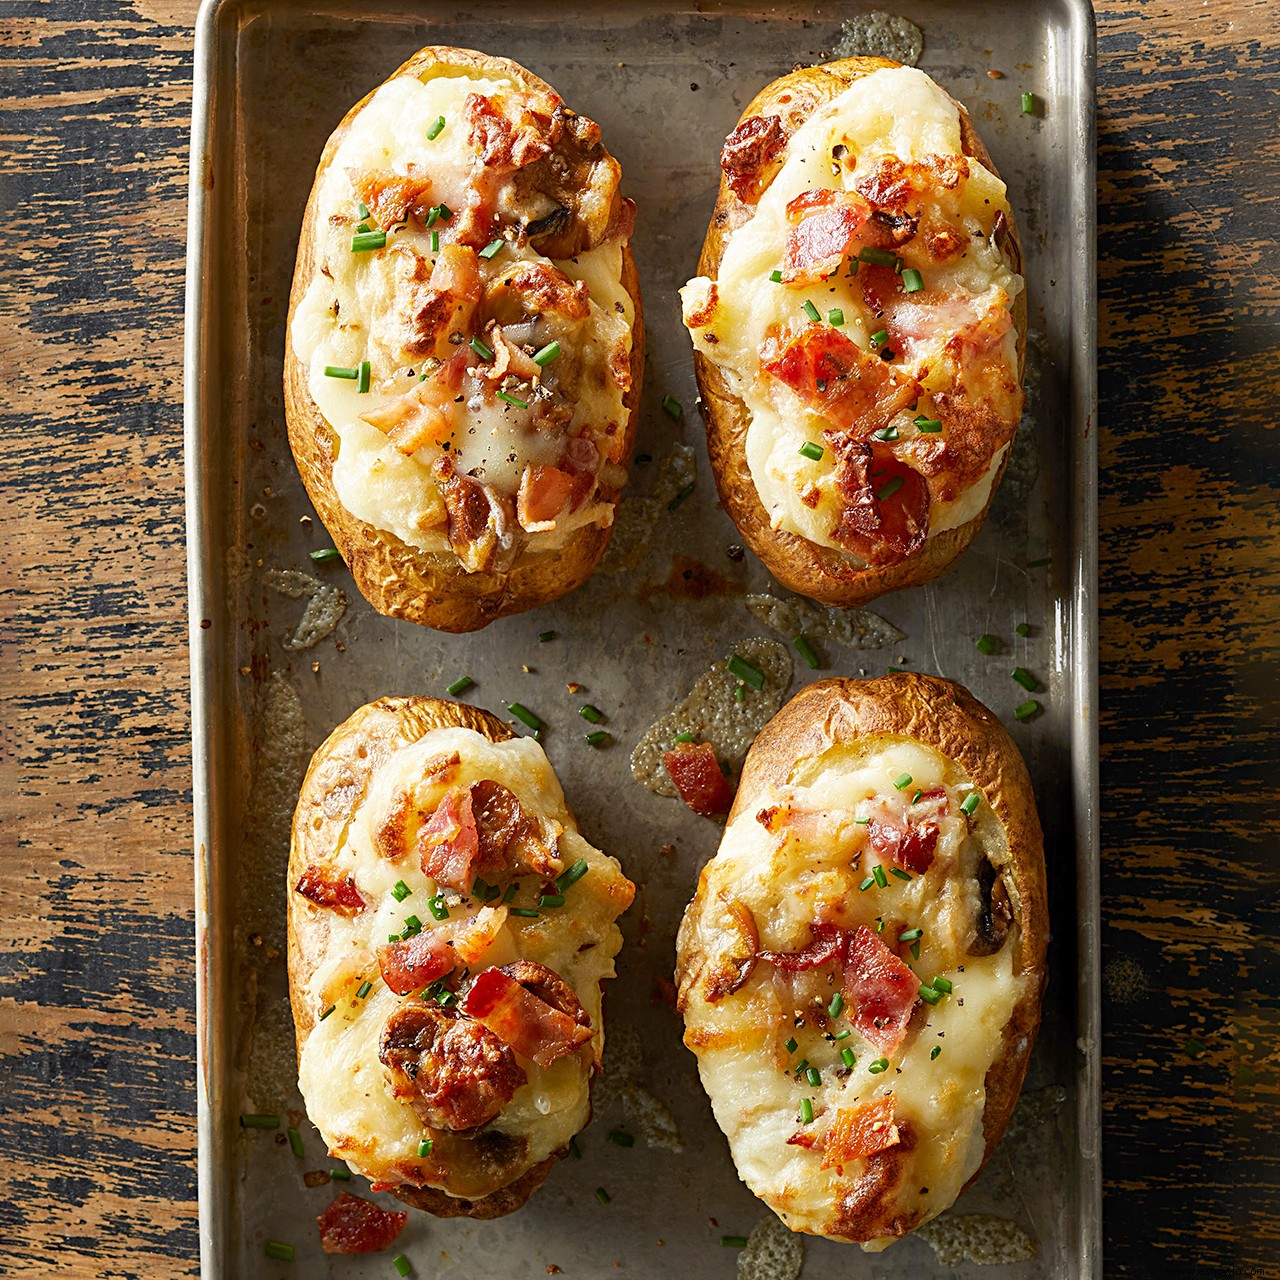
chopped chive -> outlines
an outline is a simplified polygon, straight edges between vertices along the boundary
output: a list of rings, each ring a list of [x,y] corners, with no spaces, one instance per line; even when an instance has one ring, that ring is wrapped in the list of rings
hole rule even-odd
[[[556,878],[557,888],[561,894],[585,875],[589,869],[586,859],[579,859],[569,868]]]
[[[334,548],[321,548],[310,552],[309,557],[314,563],[321,564],[331,562],[340,558],[340,553]]]
[[[692,732],[684,732],[675,736],[672,740],[672,744],[688,743],[693,741],[694,735]]]
[[[425,1158],[431,1154],[433,1147],[433,1139],[428,1138],[420,1141],[418,1145],[417,1153],[419,1158]]]
[[[827,315],[828,323],[834,327],[839,327],[844,325],[845,321],[843,310],[839,308],[833,308],[828,311]]]
[[[968,816],[972,815],[976,810],[980,803],[980,794],[976,791],[972,791],[964,800],[960,806],[962,812]]]
[[[510,904],[514,899],[519,890],[519,886],[518,882],[512,882],[507,888],[502,897],[503,904]]]
[[[851,1048],[845,1046],[841,1051],[841,1058],[843,1063],[846,1068],[851,1069],[855,1066],[856,1058]]]
[[[1052,557],[1045,557],[1027,562],[1027,569],[1048,566],[1051,562]]]
[[[438,894],[428,900],[427,904],[429,912],[436,921],[443,921],[449,917],[449,910],[443,899],[442,895]]]
[[[882,934],[884,927],[884,921],[882,917],[877,919],[876,924],[876,934]]]
[[[660,404],[664,412],[674,419],[679,420],[683,418],[683,408],[679,401],[669,394],[666,394]]]
[[[809,1061],[806,1057],[793,1069],[797,1077],[797,1078],[806,1071],[809,1065]]]
[[[1028,691],[1035,691],[1038,683],[1035,677],[1025,669],[1020,667],[1015,667],[1011,673],[1011,678],[1023,688]]]
[[[729,672],[758,691],[762,689],[766,678],[764,673],[735,652],[729,659],[727,665]]]
[[[253,1129],[274,1130],[279,1128],[280,1120],[278,1115],[270,1114],[242,1114],[239,1119],[241,1127]]]
[[[292,1245],[276,1241],[266,1241],[265,1246],[266,1257],[278,1260],[293,1261],[295,1257],[295,1251]]]
[[[453,212],[447,205],[442,202],[437,208],[439,218],[444,221],[448,221],[453,217]]]
[[[357,212],[359,217],[363,220],[371,217],[370,211],[363,201],[358,201],[357,206]]]
[[[855,825],[869,825],[871,820],[870,817],[859,817],[854,819]]]
[[[332,1180],[341,1181],[348,1181],[352,1179],[351,1171],[345,1167],[340,1167],[329,1170],[329,1175]]]
[[[432,230],[430,237],[430,247],[432,253],[439,253],[440,249],[440,237],[438,231]]]
[[[456,680],[446,687],[446,692],[452,696],[457,696],[474,686],[475,682],[471,677],[464,675]]]
[[[807,1125],[813,1121],[813,1109],[812,1100],[808,1098],[801,1099],[799,1110],[800,1122]]]
[[[1036,94],[1029,92],[1025,92],[1021,94],[1021,113],[1029,115],[1033,115],[1037,113],[1037,103]]]
[[[918,940],[911,944],[910,950],[913,960],[914,961],[918,961],[920,956],[921,944]]]
[[[412,914],[405,919],[404,928],[401,933],[402,939],[407,939],[421,932],[423,925],[419,917],[415,914]]]
[[[881,1057],[871,1062],[868,1066],[868,1072],[872,1074],[878,1074],[887,1070],[889,1063],[886,1058]]]
[[[742,1248],[746,1246],[748,1242],[748,1237],[743,1235],[738,1235],[726,1234],[721,1236],[721,1245],[725,1247]]]
[[[370,390],[371,382],[371,365],[369,361],[362,361],[358,368],[357,391],[360,393],[366,393]]]
[[[914,420],[914,424],[919,432],[926,434],[940,433],[942,429],[942,424],[941,420],[935,419],[930,419],[923,416],[917,416]]]
[[[805,1077],[810,1086],[816,1088],[821,1086],[821,1077],[819,1072],[813,1067],[809,1067],[805,1073]]]
[[[401,1277],[408,1277],[412,1268],[409,1260],[405,1254],[400,1254],[392,1259],[392,1264]]]
[[[918,993],[921,1000],[930,1005],[934,1005],[938,1004],[942,997],[942,993],[930,986],[922,985],[919,989]]]
[[[912,798],[911,802],[913,805],[919,802],[922,797],[923,793],[922,789],[917,789]]]
[[[539,367],[544,367],[557,358],[561,353],[561,347],[558,341],[552,341],[535,353],[532,359]]]
[[[872,439],[884,442],[899,440],[899,432],[897,426],[891,425],[886,427],[878,429],[872,433]]]
[[[894,780],[893,784],[897,790],[901,791],[911,784],[913,780],[911,773],[903,773]]]
[[[583,718],[594,724],[598,724],[602,722],[604,718],[603,713],[592,704],[584,704],[579,710],[579,715]]]
[[[877,498],[881,501],[885,500],[897,492],[904,485],[904,480],[902,476],[894,476],[878,491]]]
[[[815,461],[820,460],[824,455],[824,448],[812,441],[805,441],[799,448],[798,452],[803,456]]]
[[[595,1192],[595,1198],[603,1205],[608,1205],[611,1201],[611,1197],[607,1191],[602,1187],[598,1187]]]
[[[615,1129],[610,1131],[607,1135],[607,1140],[615,1145],[625,1148],[630,1148],[634,1146],[635,1142],[634,1136],[624,1131]]]
[[[803,304],[802,310],[812,323],[819,323],[821,320],[821,316],[813,302],[807,299]]]
[[[366,979],[357,990],[357,998],[362,999],[366,998],[372,989],[372,982]]]
[[[1036,699],[1031,699],[1019,705],[1014,711],[1015,719],[1020,721],[1025,720],[1036,714],[1041,708],[1041,704]]]
[[[922,937],[922,929],[917,927],[905,930],[899,933],[898,940],[900,944],[914,941]]]
[[[539,897],[538,902],[539,909],[553,908],[557,908],[564,905],[565,899],[563,895],[558,893],[554,894],[544,894]]]
[[[859,885],[859,891],[867,891],[875,882],[874,876],[867,876]]]
[[[845,1028],[831,1036],[833,1040],[838,1041],[844,1039],[849,1038],[852,1033],[849,1028]]]
[[[913,268],[906,268],[901,272],[905,293],[912,293],[924,289],[924,283],[920,272]]]
[[[362,221],[356,228],[356,233],[367,233],[372,229],[367,222]]]
[[[689,484],[678,491],[674,498],[667,505],[667,511],[673,512],[694,492],[695,484]]]
[[[401,941],[401,936],[397,933],[392,933],[388,935],[388,942],[391,944]]]
[[[936,990],[945,994],[951,994],[953,991],[953,985],[949,979],[941,976],[936,976],[930,984]]]
[[[505,392],[500,391],[496,393],[497,398],[517,408],[524,409],[528,408],[528,402]]]
[[[326,377],[348,380],[357,380],[359,376],[359,369],[355,367],[331,366],[325,366],[324,372]]]
[[[493,360],[495,354],[482,339],[477,336],[470,339],[469,345],[472,350],[483,359],[488,360]]]
[[[429,209],[424,222],[425,229],[431,229],[440,216],[440,207],[436,206]]]
[[[585,740],[589,745],[598,746],[603,744],[608,741],[610,736],[608,732],[604,730],[597,730],[585,735]]]
[[[487,899],[490,887],[486,881],[481,878],[477,877],[472,884],[471,895],[478,900],[483,902]]]
[[[536,909],[515,907],[509,907],[509,914],[517,917],[533,919],[539,918],[539,913]]]
[[[319,1021],[324,1021],[335,1012],[336,1005],[331,1005],[319,1015]]]
[[[910,874],[901,868],[895,867],[891,869],[891,873],[901,880],[909,882],[912,878]]]
[[[381,249],[385,247],[386,239],[386,232],[382,230],[360,233],[355,233],[352,238],[351,251],[355,253]]]
[[[982,634],[975,642],[975,648],[981,653],[987,656],[994,654],[997,651],[998,643],[994,636],[987,634]]]
[[[429,140],[433,140],[438,137],[445,127],[445,117],[442,115],[437,117],[428,130],[426,135]]]
[[[1032,629],[1029,623],[1023,622],[1016,625],[1015,630],[1015,634],[1020,637],[1024,638],[1030,635]]]
[[[812,670],[817,670],[820,665],[818,655],[804,635],[796,635],[793,640],[794,647],[805,663]]]
[[[302,1137],[298,1129],[291,1126],[287,1128],[288,1142],[294,1155],[299,1158],[303,1157],[305,1153]]]
[[[832,1017],[838,1017],[844,1008],[844,997],[838,990],[833,996],[828,1006],[828,1014]]]
[[[557,631],[550,630],[539,634],[537,638],[540,643],[546,643],[555,640],[558,635]]]
[[[578,1160],[582,1159],[582,1154],[577,1142],[576,1135],[569,1139],[568,1147],[571,1157]]]
[[[884,869],[882,865],[877,864],[873,869],[873,877],[878,887],[882,888],[887,887],[887,878]]]
[[[931,1061],[935,1060],[941,1054],[942,1047],[939,1045],[932,1048],[929,1056]]]
[[[774,269],[769,276],[769,280],[774,283],[782,283],[782,274],[780,269]]]
[[[507,705],[508,711],[530,729],[537,730],[543,728],[543,723],[537,716],[521,703],[514,702]]]
[[[785,1043],[784,1046],[788,1053],[794,1053],[798,1046],[798,1043],[794,1037],[790,1037]]]
[[[882,329],[873,333],[870,337],[870,342],[877,347],[882,346],[887,343],[888,339],[887,331]]]
[[[497,237],[479,251],[478,256],[487,260],[494,258],[506,245],[507,242],[501,237]]]
[[[871,247],[862,247],[857,254],[858,260],[872,265],[893,266],[898,262],[897,256],[891,252]]]

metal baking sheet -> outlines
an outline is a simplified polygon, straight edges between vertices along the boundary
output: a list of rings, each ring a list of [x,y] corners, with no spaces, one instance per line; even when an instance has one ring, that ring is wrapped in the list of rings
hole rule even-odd
[[[674,291],[692,272],[716,191],[718,147],[750,95],[794,64],[832,57],[857,4],[501,2],[353,5],[227,0],[202,7],[197,43],[186,342],[186,429],[196,821],[201,1258],[205,1277],[388,1276],[389,1257],[327,1259],[313,1223],[337,1186],[306,1187],[302,1175],[332,1167],[297,1095],[284,957],[284,874],[291,809],[308,754],[356,706],[385,693],[435,693],[464,672],[478,682],[469,697],[497,712],[517,698],[547,720],[546,748],[588,838],[618,855],[639,889],[608,1003],[608,1032],[629,1088],[601,1094],[578,1161],[564,1160],[524,1210],[498,1222],[440,1221],[415,1212],[398,1245],[423,1277],[665,1275],[734,1276],[737,1256],[720,1235],[745,1234],[768,1213],[740,1184],[660,986],[672,971],[674,930],[720,828],[639,787],[627,769],[631,744],[706,668],[745,638],[773,635],[746,610],[740,592],[772,589],[761,565],[729,557],[736,532],[717,506],[697,414],[689,344]],[[306,553],[329,542],[310,510],[287,447],[280,383],[287,299],[301,212],[323,141],[348,107],[424,43],[465,45],[514,57],[554,84],[571,106],[598,119],[639,207],[636,239],[650,351],[638,451],[656,461],[634,467],[624,507],[661,490],[660,461],[687,444],[697,461],[697,491],[672,514],[661,500],[635,563],[600,572],[566,601],[467,636],[446,636],[374,614],[340,566],[313,566]],[[981,1267],[911,1237],[877,1256],[812,1238],[804,1243],[806,1280],[841,1275],[1076,1277],[1100,1275],[1095,609],[1093,25],[1086,0],[910,3],[893,6],[924,30],[922,66],[969,107],[1008,185],[1024,238],[1029,288],[1028,407],[1012,463],[984,531],[954,570],[935,583],[873,604],[906,638],[878,651],[821,643],[829,672],[858,676],[901,665],[962,680],[1010,724],[1031,765],[1046,831],[1054,932],[1045,1020],[1018,1119],[988,1168],[952,1213],[1000,1218],[1036,1244],[1032,1261]],[[570,680],[606,711],[614,745],[599,751],[585,745]],[[241,1112],[276,1112],[300,1124],[306,1155],[296,1159],[281,1134],[239,1128]],[[1014,661],[1042,679],[1044,713],[1014,725]],[[267,1238],[295,1245],[296,1264],[268,1260]],[[973,645],[984,631],[1001,637],[1002,653],[985,658]],[[605,1142],[618,1125],[638,1134],[631,1150]],[[1041,97],[1042,115],[1020,113],[1023,89]],[[668,393],[688,410],[678,423],[659,408]],[[793,691],[815,675],[797,660]]]

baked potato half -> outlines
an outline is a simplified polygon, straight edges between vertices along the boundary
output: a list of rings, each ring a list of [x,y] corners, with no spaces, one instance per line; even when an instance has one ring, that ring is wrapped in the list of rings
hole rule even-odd
[[[571,111],[548,85],[513,61],[462,49],[428,46],[348,112],[325,146],[305,212],[291,295],[285,367],[285,398],[290,444],[309,495],[362,592],[378,611],[456,633],[556,599],[585,581],[606,548],[633,445],[643,366],[643,328],[638,278],[630,246],[635,206],[620,194],[620,167],[604,147],[597,124]]]
[[[470,707],[424,697],[388,698],[360,708],[318,749],[306,774],[294,818],[288,876],[288,966],[301,1089],[308,1113],[336,1158],[407,1203],[440,1216],[496,1217],[521,1207],[590,1116],[590,1090],[603,1050],[602,989],[622,941],[616,921],[635,893],[616,861],[583,839],[541,747],[530,738],[515,738],[496,717]]]
[[[769,721],[750,751],[719,851],[703,870],[677,939],[678,1004],[702,1079],[743,1181],[792,1229],[879,1249],[947,1208],[988,1159],[1014,1108],[1039,1026],[1048,926],[1042,837],[1026,766],[1001,724],[963,688],[942,679],[906,674],[865,681],[826,680],[806,688]]]
[[[965,109],[921,71],[877,58],[852,58],[792,72],[769,85],[749,104],[722,152],[723,180],[695,278],[682,291],[684,319],[692,337],[710,458],[721,499],[745,540],[784,586],[825,603],[850,608],[888,591],[927,582],[948,567],[978,532],[999,481],[1022,410],[1026,317],[1021,250],[1006,190]]]

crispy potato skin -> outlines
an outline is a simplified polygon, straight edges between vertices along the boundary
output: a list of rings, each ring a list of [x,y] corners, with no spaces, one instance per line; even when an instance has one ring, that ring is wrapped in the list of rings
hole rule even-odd
[[[352,515],[340,502],[331,479],[338,440],[309,393],[307,370],[292,347],[292,318],[316,270],[316,247],[312,231],[319,186],[351,124],[376,89],[350,109],[326,144],[306,206],[290,298],[284,370],[285,407],[291,449],[311,501],[351,571],[359,589],[378,612],[456,634],[480,629],[498,618],[541,606],[579,587],[592,572],[608,545],[613,528],[583,528],[568,545],[553,552],[522,555],[507,573],[466,573],[454,554],[426,553]],[[428,79],[440,68],[466,68],[480,74],[501,74],[537,93],[554,93],[542,80],[509,59],[453,47],[428,46],[404,63],[389,79],[407,76]],[[629,463],[634,444],[644,365],[644,327],[638,273],[629,244],[623,250],[622,284],[634,304],[630,389],[624,400],[624,464]]]
[[[984,1155],[975,1179],[990,1157],[1016,1105],[1039,1027],[1049,927],[1042,834],[1030,778],[1021,755],[1000,721],[962,686],[939,678],[907,673],[868,680],[830,679],[811,684],[785,705],[761,731],[747,757],[728,823],[758,807],[766,790],[785,785],[801,764],[839,746],[882,735],[912,737],[953,759],[982,791],[1006,831],[1010,859],[1002,873],[1013,885],[1018,929],[1012,971],[1026,983],[1003,1032],[1003,1047],[985,1076]],[[683,1012],[696,979],[710,961],[697,942],[699,919],[711,898],[705,867],[677,940],[678,1008]],[[917,1224],[916,1220],[868,1220],[850,1224],[837,1238],[866,1239],[876,1235],[902,1235]],[[897,1152],[886,1152],[880,1160],[891,1163]]]
[[[426,697],[386,697],[358,709],[318,748],[305,775],[293,823],[288,875],[290,890],[309,864],[322,861],[361,804],[376,770],[395,751],[440,728],[460,727],[475,731],[497,743],[514,737],[505,723],[479,708]],[[287,949],[290,992],[298,1059],[316,1019],[303,996],[304,980],[325,957],[329,943],[329,913],[305,910],[297,893],[289,892]],[[489,1195],[473,1200],[456,1197],[436,1188],[404,1186],[391,1192],[404,1202],[438,1216],[499,1217],[519,1209],[544,1180],[563,1152],[557,1152]]]
[[[915,553],[898,564],[881,568],[859,566],[841,551],[820,545],[800,536],[773,529],[751,476],[746,457],[747,409],[716,366],[695,350],[694,361],[707,433],[709,457],[721,502],[749,546],[784,587],[826,604],[852,608],[886,593],[930,581],[948,568],[978,534],[1007,463],[1007,453],[984,509],[966,524],[928,538]],[[858,57],[794,71],[765,87],[746,107],[740,119],[761,115],[779,115],[789,137],[821,106],[837,97],[856,80],[877,70],[901,65],[886,59]],[[723,178],[698,265],[698,274],[716,279],[730,234],[754,215],[754,207],[742,201]],[[963,105],[958,104],[963,153],[999,174]],[[1014,302],[1019,381],[1025,364],[1026,303],[1025,290]],[[1022,250],[1014,220],[1009,216],[1009,244],[1015,270],[1022,273]]]

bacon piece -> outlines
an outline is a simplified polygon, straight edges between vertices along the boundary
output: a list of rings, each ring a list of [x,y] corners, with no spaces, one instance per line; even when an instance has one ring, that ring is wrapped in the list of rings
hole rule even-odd
[[[379,407],[361,415],[362,419],[387,434],[390,442],[407,457],[426,445],[448,439],[452,433],[452,418],[430,399],[436,390],[428,383],[419,383],[411,390]]]
[[[353,916],[365,910],[370,902],[359,889],[351,875],[339,877],[331,866],[312,864],[305,869],[295,886],[296,891],[319,907],[331,909],[347,916]]]
[[[541,369],[523,349],[507,340],[502,327],[495,320],[486,327],[485,335],[488,345],[495,351],[495,360],[481,367],[484,376],[498,384],[510,373],[525,382],[541,377]]]
[[[924,874],[932,864],[939,835],[937,819],[946,815],[949,807],[945,788],[932,788],[907,810],[905,819],[899,819],[886,810],[872,817],[867,825],[869,842],[882,857],[888,858],[904,869],[918,875]]]
[[[842,988],[846,1002],[854,1011],[850,1018],[856,1030],[886,1055],[894,1053],[902,1042],[918,999],[919,980],[908,966],[888,948],[876,933],[864,925],[857,929],[847,946]]]
[[[540,159],[552,150],[552,142],[548,135],[550,130],[543,127],[531,112],[522,109],[519,124],[505,114],[493,98],[473,93],[465,99],[462,116],[468,127],[468,139],[482,167],[490,173],[513,171]]]
[[[822,1169],[833,1168],[856,1159],[865,1158],[896,1145],[900,1137],[898,1128],[894,1123],[894,1101],[892,1096],[885,1096],[855,1108],[837,1110],[824,1139]]]
[[[316,1219],[323,1251],[330,1254],[356,1254],[380,1252],[390,1247],[407,1224],[408,1212],[383,1210],[380,1206],[344,1191]]]
[[[759,951],[758,956],[784,971],[797,972],[812,969],[837,959],[843,960],[850,937],[849,932],[834,925],[820,922],[813,925],[810,942],[798,952]]]
[[[789,202],[786,209],[790,228],[787,235],[782,278],[785,283],[816,283],[827,278],[838,270],[844,258],[850,255],[858,239],[859,231],[872,212],[867,202],[858,194],[827,189],[808,190]]]
[[[883,359],[862,350],[845,335],[828,326],[808,325],[779,351],[777,338],[766,339],[760,351],[763,370],[792,389],[809,408],[835,425],[861,439],[889,423],[898,412],[919,398],[920,387],[913,379],[900,377]]]
[[[711,816],[728,812],[733,800],[733,792],[719,765],[714,749],[710,744],[682,743],[662,755],[663,764],[681,798],[691,810],[702,816]]]
[[[746,904],[721,892],[718,896],[728,915],[726,930],[737,944],[722,949],[717,966],[708,974],[704,987],[705,997],[709,1003],[714,1003],[734,993],[742,987],[752,974],[758,959],[759,938],[757,925],[753,913]]]
[[[876,209],[898,213],[918,199],[923,192],[941,187],[950,191],[968,179],[970,171],[967,159],[959,154],[932,154],[913,161],[904,161],[893,155],[884,156],[854,182],[856,188]]]
[[[380,972],[389,989],[399,995],[404,995],[424,987],[452,971],[456,965],[456,953],[451,945],[452,931],[442,928],[427,928],[406,940],[385,944],[376,948]]]
[[[904,298],[905,294],[901,276],[890,266],[863,264],[860,268],[857,279],[868,308],[876,317],[884,317],[886,310],[894,300]],[[897,336],[890,331],[890,345],[899,340]]]
[[[408,212],[419,218],[425,217],[430,207],[431,182],[427,176],[415,173],[400,174],[391,170],[381,169],[358,170],[353,169],[348,171],[356,197],[365,204],[378,228],[384,229],[404,220]]]
[[[507,971],[518,966],[487,968],[478,975],[462,1000],[461,1009],[517,1052],[545,1069],[592,1038],[592,1030],[531,992]]]
[[[753,116],[741,121],[728,136],[721,153],[720,162],[726,182],[738,198],[749,204],[756,203],[776,170],[788,139],[779,116]]]
[[[841,432],[825,431],[824,435],[836,457],[836,485],[843,502],[840,518],[832,534],[833,539],[877,568],[898,563],[920,546],[927,536],[930,499],[927,484],[922,476],[886,450],[874,449]]]
[[[525,469],[521,479],[517,500],[517,516],[522,527],[530,532],[553,530],[556,526],[556,518],[566,508],[575,486],[575,477],[570,473],[551,466],[530,463]]]
[[[469,789],[455,786],[447,791],[429,820],[419,832],[417,846],[420,853],[423,872],[438,884],[464,892],[469,889],[474,879],[473,865],[479,852],[479,838]]]

